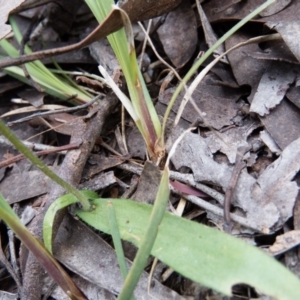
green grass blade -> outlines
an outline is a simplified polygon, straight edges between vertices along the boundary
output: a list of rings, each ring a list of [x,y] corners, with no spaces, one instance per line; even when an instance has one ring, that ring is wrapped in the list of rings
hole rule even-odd
[[[165,210],[169,199],[169,171],[167,167],[164,170],[160,183],[153,208],[150,215],[149,221],[146,226],[145,236],[142,238],[139,249],[137,253],[131,268],[125,281],[124,286],[118,298],[120,300],[125,300],[131,297],[141,275],[146,265],[148,259],[151,253],[152,248],[156,239],[159,227],[161,222],[164,217]]]
[[[67,99],[71,96],[77,95],[76,99],[80,102],[87,102],[91,100],[92,96],[87,92],[82,90],[75,82],[71,85],[63,78],[60,78],[54,74],[45,67],[42,62],[37,60],[30,63],[25,64],[30,75],[46,92],[63,100]],[[25,76],[22,68],[18,67],[11,67],[7,68],[4,68],[4,72],[30,85],[30,83]],[[6,40],[2,39],[0,42],[0,45],[6,53],[8,55],[11,57],[19,57],[19,51]],[[21,42],[22,36],[16,23],[13,17],[10,17],[9,19],[16,38],[19,43]],[[24,51],[27,53],[31,53],[30,47],[26,46]]]
[[[31,234],[24,225],[23,225],[2,196],[0,193],[0,217],[16,234],[28,249],[30,251],[31,251],[44,268],[52,277],[67,295],[73,299],[87,299],[75,285],[67,274],[63,269],[53,257],[45,248],[40,241]]]
[[[169,103],[166,111],[164,117],[162,128],[162,137],[164,140],[165,129],[166,131],[166,125],[169,115],[174,104],[178,96],[182,89],[187,83],[193,75],[207,58],[223,43],[233,34],[239,29],[263,10],[270,5],[276,1],[274,0],[268,0],[240,21],[225,34],[212,46],[211,46],[191,68],[177,87]]]
[[[277,261],[260,250],[247,244],[242,241],[227,234],[189,220],[183,219],[165,212],[163,220],[159,227],[158,234],[151,252],[157,258],[187,278],[227,295],[231,295],[231,286],[240,283],[245,283],[256,288],[261,292],[282,300],[289,300],[300,299],[300,282],[298,278]],[[115,199],[111,200],[114,206],[121,237],[139,247],[146,236],[146,230],[152,210],[152,206],[128,200]],[[108,218],[107,199],[97,199],[92,202],[97,207],[91,212],[76,211],[76,213],[82,220],[98,230],[111,234]]]
[[[123,289],[119,296],[119,299],[130,299],[133,293],[135,287],[145,266],[156,238],[161,221],[164,216],[165,209],[167,205],[169,197],[169,186],[168,182],[169,178],[168,169],[165,169],[161,181],[153,209],[150,215],[146,217],[145,222],[143,225],[146,228],[143,236],[140,235],[141,240],[138,246],[140,247],[131,268],[125,281]],[[78,216],[96,229],[98,224],[94,223],[96,214],[93,211],[89,216],[78,211]],[[119,209],[117,209],[117,219],[122,238],[124,238],[124,230],[122,222],[119,223],[120,218],[123,218],[119,214],[127,215],[125,206],[125,211],[121,213]],[[98,222],[102,224],[100,226],[103,231],[111,233],[110,227],[108,222],[106,230],[103,230],[102,226],[103,224],[107,222],[107,216],[100,216],[106,219]],[[97,203],[95,212],[99,212],[99,204],[96,199],[93,203]],[[115,208],[116,202],[112,201]]]
[[[126,262],[122,245],[119,231],[116,217],[113,205],[111,201],[107,201],[107,204],[109,216],[109,223],[110,229],[112,236],[115,249],[118,261],[123,279],[125,280],[128,273]]]
[[[75,196],[82,205],[84,210],[90,210],[90,205],[89,200],[80,192],[74,187],[70,184],[61,178],[44,164],[32,151],[25,146],[9,128],[5,125],[0,118],[0,131],[3,135],[5,137],[13,144],[15,148],[19,151],[37,167],[47,176],[62,187],[67,191]]]
[[[108,40],[121,66],[128,88],[133,108],[138,117],[140,130],[143,136],[150,154],[153,155],[156,144],[158,140],[160,141],[162,131],[160,121],[141,73],[137,63],[136,55],[133,43],[133,36],[129,18],[123,10],[120,10],[126,30],[123,28],[107,37]],[[90,0],[86,0],[86,2],[99,22],[100,24],[112,9],[120,9],[115,6],[113,8],[114,2],[111,0],[96,1]],[[131,37],[127,41],[127,36]]]
[[[55,217],[57,211],[70,205],[78,202],[78,199],[72,194],[69,194],[62,196],[55,200],[50,206],[45,215],[43,222],[43,238],[44,244],[47,250],[51,253],[52,253],[52,230]],[[98,197],[97,193],[90,191],[81,191],[82,194],[86,197],[90,199],[97,199]]]

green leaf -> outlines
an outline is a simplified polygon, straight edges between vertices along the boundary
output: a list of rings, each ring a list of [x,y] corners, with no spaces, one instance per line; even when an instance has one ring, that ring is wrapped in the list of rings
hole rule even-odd
[[[111,202],[107,201],[108,210],[109,214],[109,219],[111,232],[112,234],[113,242],[117,257],[122,277],[125,280],[128,273],[126,262],[126,260],[123,249],[118,227],[116,218],[114,208]]]
[[[224,294],[230,295],[232,286],[239,283],[245,283],[256,288],[261,292],[282,300],[289,300],[300,299],[300,282],[298,278],[273,258],[240,240],[224,233],[200,224],[166,213],[160,226],[156,240],[151,252],[157,258],[184,276]],[[121,238],[131,242],[139,247],[145,236],[145,230],[149,221],[152,206],[138,203],[129,200],[111,199],[114,207],[120,232]],[[96,199],[91,202],[96,208],[90,212],[76,211],[77,216],[94,228],[110,234],[110,229],[108,217],[107,199]]]
[[[47,250],[51,253],[52,253],[52,230],[53,224],[57,211],[70,205],[79,202],[77,198],[72,194],[67,194],[65,195],[60,197],[53,202],[46,213],[43,222],[43,236],[44,244]],[[84,191],[80,191],[86,198],[90,199],[94,199],[98,198],[98,194],[92,191],[82,190]]]
[[[64,180],[44,164],[44,162],[39,158],[28,148],[22,143],[19,139],[5,124],[0,117],[0,131],[14,146],[18,150],[33,164],[37,167],[47,176],[67,191],[73,194],[78,199],[85,210],[90,210],[90,204],[87,198],[74,187],[66,181]]]
[[[176,88],[168,104],[167,109],[165,113],[163,122],[162,127],[162,137],[164,140],[164,136],[166,128],[168,118],[174,104],[182,89],[187,83],[193,75],[207,58],[222,44],[232,35],[244,25],[253,18],[270,5],[276,1],[274,0],[268,0],[262,4],[253,11],[251,12],[234,26],[220,38],[219,38],[215,44],[211,46],[191,68]]]
[[[57,283],[68,296],[72,299],[84,300],[86,298],[73,282],[69,276],[60,265],[54,258],[45,248],[39,240],[33,236],[21,222],[18,217],[13,211],[0,193],[0,218],[11,228],[24,244],[28,248],[41,264],[44,268]]]
[[[124,11],[113,5],[115,1],[111,0],[85,0],[85,1],[100,24],[110,12],[112,9],[120,11],[125,27],[107,36],[107,38],[115,54],[122,69],[125,78],[130,96],[131,102],[129,113],[132,115],[132,107],[134,110],[138,118],[133,118],[143,137],[146,143],[150,156],[155,155],[155,147],[158,140],[160,141],[162,131],[160,121],[140,70],[137,63],[136,55],[133,43],[133,35],[130,21],[127,15]],[[127,103],[128,102],[125,98],[125,106],[127,110],[129,106]],[[121,93],[117,93],[118,98]],[[127,36],[131,37],[128,41]],[[115,88],[114,83],[111,87]],[[123,95],[120,99],[124,99]]]
[[[165,167],[160,182],[158,190],[155,201],[150,214],[148,223],[146,223],[145,227],[145,232],[139,244],[139,249],[136,255],[131,268],[127,276],[122,290],[117,300],[127,300],[133,295],[134,289],[138,283],[140,277],[146,265],[148,259],[150,255],[154,244],[156,240],[159,228],[164,217],[164,213],[166,209],[168,203],[170,190],[169,189],[169,171],[167,167]]]
[[[37,60],[30,63],[25,64],[29,73],[33,80],[37,82],[45,91],[47,93],[54,96],[64,100],[68,99],[71,96],[77,95],[76,100],[80,102],[87,102],[91,100],[92,96],[87,92],[83,90],[73,81],[72,85],[63,78],[55,75],[45,67],[41,61]],[[3,71],[9,75],[14,77],[23,82],[30,85],[31,83],[26,77],[21,67],[12,66],[3,69]],[[19,51],[11,44],[7,40],[3,39],[0,41],[0,45],[5,53],[11,57],[19,57]],[[19,43],[21,42],[22,36],[16,23],[13,17],[10,17],[10,22],[16,38]],[[25,49],[25,53],[31,53],[30,47],[26,46]],[[1,59],[4,56],[0,56]]]

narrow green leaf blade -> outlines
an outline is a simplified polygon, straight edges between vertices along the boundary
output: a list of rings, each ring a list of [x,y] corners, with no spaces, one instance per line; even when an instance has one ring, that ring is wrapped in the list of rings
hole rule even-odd
[[[57,211],[70,205],[79,202],[77,198],[72,194],[67,194],[65,195],[60,197],[53,202],[46,213],[43,222],[43,236],[44,244],[47,250],[51,253],[52,253],[52,232],[53,224]],[[98,198],[98,194],[92,191],[86,191],[88,190],[84,191],[81,191],[82,194],[89,199],[94,199]]]
[[[123,22],[125,27],[114,33],[109,35],[107,38],[119,62],[125,77],[133,108],[138,118],[134,118],[135,121],[145,140],[150,156],[154,156],[154,150],[157,140],[160,140],[162,131],[160,121],[138,65],[134,48],[133,39],[133,34],[129,18],[124,10],[119,10],[122,12]],[[100,23],[108,14],[111,11],[113,2],[112,0],[98,0],[94,1],[90,0],[85,0],[99,22]],[[119,8],[113,5],[113,9],[119,9]],[[129,41],[127,41],[127,37],[129,37]],[[131,109],[129,112],[132,115]],[[125,105],[126,109],[129,107]]]
[[[43,244],[28,231],[26,227],[22,224],[16,214],[12,210],[0,193],[0,217],[16,234],[24,244],[33,254],[41,264],[44,268],[52,277],[68,296],[72,299],[84,300],[86,298],[82,293],[72,281],[69,276],[59,264],[53,257],[45,248]]]
[[[245,283],[258,289],[259,291],[279,299],[286,300],[300,299],[300,280],[277,261],[260,250],[245,243],[231,236],[216,230],[191,221],[180,218],[169,213],[165,213],[163,221],[159,227],[159,231],[154,245],[151,254],[181,274],[195,281],[230,296],[232,286],[239,283]],[[152,206],[138,203],[128,200],[112,199],[120,231],[121,238],[131,242],[139,247],[145,235],[145,231],[150,217]],[[87,223],[97,229],[110,234],[110,229],[107,214],[107,199],[97,199],[92,202],[96,207],[92,212],[77,211],[76,214]]]
[[[113,205],[111,201],[107,201],[108,210],[109,214],[109,221],[110,229],[112,234],[113,242],[118,261],[121,273],[124,280],[125,280],[128,273],[126,262],[126,260],[123,249],[121,240],[118,226],[117,222]]]
[[[130,298],[133,294],[134,290],[145,267],[148,259],[150,255],[154,244],[156,240],[160,225],[164,217],[164,213],[166,209],[169,198],[170,193],[169,186],[169,170],[165,166],[159,186],[155,201],[149,217],[149,220],[145,227],[145,232],[139,244],[139,249],[136,255],[131,268],[127,276],[122,290],[118,298],[120,300],[126,300]]]

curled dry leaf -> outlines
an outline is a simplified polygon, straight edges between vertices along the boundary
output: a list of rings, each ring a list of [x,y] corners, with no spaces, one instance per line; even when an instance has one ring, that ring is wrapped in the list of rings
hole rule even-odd
[[[247,55],[247,53],[263,53],[258,44],[248,44],[232,51],[227,55],[229,61],[232,68],[232,71],[236,80],[239,85],[248,85],[252,88],[251,93],[248,97],[249,102],[251,102],[261,78],[269,64],[269,61],[257,60],[252,57]],[[227,50],[238,44],[247,40],[254,37],[247,33],[237,32],[228,39],[226,40],[225,45],[226,50]]]
[[[250,134],[261,125],[259,122],[254,120],[246,120],[239,126],[234,127],[229,129],[222,133],[219,133],[218,136],[213,133],[208,135],[206,142],[213,154],[219,151],[225,154],[231,164],[234,164],[236,160],[236,152],[239,147],[246,147],[248,144],[247,140]]]
[[[257,180],[252,189],[252,196],[255,201],[260,203],[263,207],[272,202],[277,208],[280,215],[279,224],[277,224],[282,226],[285,221],[292,216],[294,206],[299,189],[297,183],[293,180],[300,168],[300,138],[299,138],[286,147],[279,158],[270,165],[268,167]]]

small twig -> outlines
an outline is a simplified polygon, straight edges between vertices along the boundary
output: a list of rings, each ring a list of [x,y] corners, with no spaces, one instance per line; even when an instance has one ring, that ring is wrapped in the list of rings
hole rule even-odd
[[[10,256],[10,260],[11,264],[16,276],[20,281],[21,276],[20,275],[20,269],[17,262],[16,252],[15,245],[15,236],[14,232],[10,229],[8,229],[7,234],[8,232],[8,237],[9,241],[8,243]],[[20,209],[20,205],[19,203],[15,203],[13,206],[14,213],[15,212],[18,216],[19,207]],[[20,296],[22,291],[22,290],[19,289],[21,288],[18,284],[19,294]]]
[[[15,121],[9,122],[8,121],[7,126],[11,127],[13,125],[18,124],[37,118],[55,114],[63,113],[67,113],[74,112],[79,110],[84,109],[92,105],[93,104],[103,96],[102,94],[98,94],[97,96],[93,98],[90,102],[80,105],[73,107],[67,108],[51,111],[43,112],[39,112],[34,114]]]
[[[60,176],[72,184],[76,185],[80,182],[82,171],[96,139],[100,134],[105,124],[105,120],[111,113],[119,101],[113,96],[107,96],[99,105],[99,109],[96,115],[88,121],[88,125],[84,128],[76,130],[71,138],[72,143],[78,140],[84,140],[80,150],[76,150],[67,153],[60,168],[59,173]],[[25,268],[25,272],[23,274],[23,291],[22,300],[36,299],[40,299],[42,283],[41,277],[44,271],[31,253],[29,253]],[[65,193],[64,189],[57,185],[53,185],[49,193],[47,201],[45,205],[31,223],[31,231],[40,239],[42,239],[42,234],[41,230],[45,213],[53,202],[60,196]],[[53,238],[55,236],[65,214],[66,214],[66,210],[62,209],[57,213],[53,227]]]
[[[101,145],[104,148],[108,150],[119,157],[123,157],[124,156],[109,145],[102,140],[102,138],[98,138],[96,142],[96,143]]]
[[[139,177],[135,175],[134,174],[131,180],[131,184],[129,188],[122,194],[120,198],[127,199],[129,199],[133,194],[135,192],[137,188],[137,186],[139,182]]]
[[[223,228],[225,232],[230,233],[232,229],[233,225],[231,221],[230,208],[231,204],[231,200],[236,186],[238,181],[239,176],[241,172],[246,166],[246,165],[243,159],[244,155],[252,148],[252,146],[249,146],[245,147],[239,147],[237,150],[236,158],[236,162],[232,172],[232,175],[230,179],[228,187],[225,193],[224,204],[224,216],[225,222]]]
[[[9,273],[15,281],[17,285],[19,293],[23,292],[22,291],[22,286],[21,281],[19,277],[15,272],[11,265],[7,259],[2,249],[1,242],[1,235],[0,238],[0,260],[2,263],[6,268]]]
[[[142,23],[141,22],[137,22],[144,33],[147,41],[151,47],[156,56],[162,64],[163,64],[172,71],[179,81],[182,82],[182,79],[176,70],[161,57],[157,51],[148,33],[144,28]],[[187,87],[188,86],[184,85],[185,89],[187,89]]]
[[[38,151],[52,149],[52,148],[55,149],[56,147],[43,144],[26,141],[23,141],[23,144],[29,148],[34,151]],[[4,145],[5,146],[9,146],[13,147],[13,145],[6,139],[4,137],[0,136],[0,146]]]
[[[174,189],[171,186],[171,189],[174,193],[179,195],[200,207],[216,215],[216,216],[223,217],[224,215],[224,210],[198,197],[190,195],[184,195],[178,192]],[[231,214],[231,219],[235,222],[247,228],[249,228],[255,231],[255,232],[259,232],[264,233],[264,228],[260,227],[257,226],[257,224],[248,219],[245,218],[232,213]]]
[[[126,140],[125,127],[125,109],[124,105],[122,105],[121,110],[121,126],[122,134],[121,132],[123,143],[124,148],[127,154],[129,153]]]
[[[143,43],[142,50],[140,56],[139,64],[139,68],[142,69],[142,64],[143,58],[145,51],[147,43],[147,38],[146,35]],[[151,21],[150,19],[147,27],[147,32],[146,30],[148,37],[149,35],[152,24],[152,18]]]
[[[182,174],[178,172],[170,171],[170,179],[180,180],[198,188],[209,195],[215,199],[220,203],[224,204],[224,199],[223,195],[204,185],[196,182],[191,174]],[[200,207],[220,217],[224,217],[224,210],[198,197],[190,195],[183,194],[177,191],[171,186],[169,187],[174,193],[179,195]],[[243,217],[231,213],[230,216],[233,221],[247,228],[249,228],[257,232],[264,233],[265,228],[258,227],[257,224]],[[139,175],[142,173],[142,167],[128,163],[119,165],[116,167]]]
[[[123,119],[122,121],[122,132],[121,134],[120,128],[121,127],[117,126],[114,133],[115,133],[116,141],[119,147],[120,151],[124,156],[128,156],[128,150],[127,148],[125,135],[123,135]],[[123,107],[122,105],[122,111],[123,109],[124,105]]]
[[[36,152],[34,153],[38,156],[41,156],[59,152],[74,149],[79,148],[79,147],[81,144],[81,142],[77,142],[75,143],[74,143],[58,147],[55,147],[48,149]],[[22,154],[21,154],[13,157],[0,162],[0,168],[7,166],[21,160],[25,158],[26,157]]]

